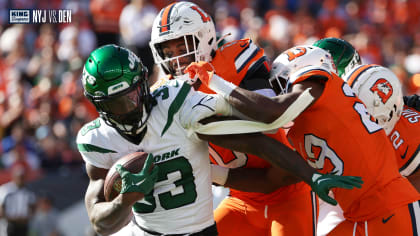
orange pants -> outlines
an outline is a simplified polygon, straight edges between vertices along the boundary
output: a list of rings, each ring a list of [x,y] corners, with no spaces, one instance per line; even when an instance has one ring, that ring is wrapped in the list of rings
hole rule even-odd
[[[332,231],[327,235],[332,236],[351,236],[355,235],[360,236],[389,236],[393,236],[397,235],[406,236],[415,236],[420,234],[420,201],[417,201],[390,211],[388,214],[365,221],[357,222],[352,222],[347,220],[341,223]]]
[[[317,201],[314,194],[308,191],[288,199],[284,201],[266,205],[264,203],[246,202],[235,197],[231,197],[224,199],[215,211],[214,215],[218,230],[220,236],[253,236],[257,235],[259,236],[270,235],[274,236],[289,235],[297,235],[304,236],[315,235],[316,230],[317,206]],[[313,208],[313,203],[314,201],[315,207]]]

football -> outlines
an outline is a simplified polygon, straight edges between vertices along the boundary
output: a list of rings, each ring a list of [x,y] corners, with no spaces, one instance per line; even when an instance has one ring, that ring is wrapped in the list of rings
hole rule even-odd
[[[122,180],[116,168],[117,165],[120,164],[129,171],[133,173],[137,173],[141,171],[149,153],[141,152],[135,152],[126,155],[121,158],[116,162],[113,165],[109,170],[105,179],[104,188],[104,194],[106,201],[112,201],[120,192],[122,184]],[[153,170],[153,164],[152,164],[149,171]]]

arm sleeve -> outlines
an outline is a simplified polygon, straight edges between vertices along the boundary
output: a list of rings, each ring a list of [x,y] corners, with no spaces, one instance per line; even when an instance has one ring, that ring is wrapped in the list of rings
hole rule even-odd
[[[409,96],[405,96],[403,97],[404,101],[404,104],[408,106],[417,110],[418,111],[420,111],[420,96],[416,94]]]

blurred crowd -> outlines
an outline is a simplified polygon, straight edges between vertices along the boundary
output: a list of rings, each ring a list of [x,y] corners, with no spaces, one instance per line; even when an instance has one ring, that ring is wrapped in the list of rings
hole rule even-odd
[[[91,51],[97,47],[109,43],[115,43],[129,48],[138,54],[149,69],[153,80],[159,75],[153,61],[149,46],[151,28],[154,18],[161,8],[167,5],[170,1],[156,0],[36,0],[0,0],[0,185],[10,180],[10,171],[15,165],[23,166],[31,179],[35,179],[47,172],[58,171],[67,168],[80,168],[83,163],[75,145],[75,136],[83,124],[98,116],[94,108],[84,97],[80,77],[84,62]],[[220,37],[230,33],[226,40],[231,40],[248,37],[265,49],[268,58],[273,59],[282,51],[295,45],[312,43],[323,37],[338,37],[350,41],[360,53],[363,63],[377,63],[391,68],[401,80],[405,94],[420,93],[420,0],[324,0],[257,0],[251,1],[239,0],[195,1],[212,16],[216,24],[216,30]],[[29,24],[9,25],[8,20],[9,14],[8,9],[68,9],[72,11],[71,24]]]

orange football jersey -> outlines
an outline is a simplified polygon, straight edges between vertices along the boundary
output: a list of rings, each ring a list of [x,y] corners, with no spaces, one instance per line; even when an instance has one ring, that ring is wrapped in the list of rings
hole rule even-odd
[[[255,45],[250,39],[242,39],[226,43],[217,50],[213,59],[211,62],[215,69],[216,73],[224,79],[238,86],[245,79],[254,72],[261,66],[266,66],[268,71],[267,59],[264,54],[264,50]],[[245,167],[246,168],[265,168],[270,167],[270,164],[264,160],[254,155],[246,154],[234,151],[209,143],[209,147],[210,159],[212,163],[231,168]],[[298,194],[302,191],[309,191],[309,186],[304,183],[299,184],[279,189],[269,194],[246,192],[230,189],[230,195],[246,201],[263,202],[267,204],[278,201],[285,198],[286,196],[290,197],[292,192]],[[289,146],[284,130],[279,129],[277,133],[268,135]],[[198,90],[207,93],[216,93],[202,84]],[[291,193],[286,194],[287,191]]]
[[[266,57],[264,54],[264,50],[256,45],[249,39],[242,39],[229,42],[218,48],[211,62],[215,69],[215,72],[224,79],[238,86],[245,79],[250,78],[249,76],[253,74],[261,65],[264,65],[269,72],[269,68]],[[198,90],[207,93],[212,94],[216,92],[203,85],[201,85]]]
[[[397,160],[400,173],[404,176],[408,176],[416,172],[417,169],[420,165],[420,113],[410,107],[404,106],[404,108],[400,118],[389,136],[395,150],[397,150]]]
[[[335,198],[340,204],[347,219],[355,221],[363,221],[386,213],[396,208],[420,199],[420,195],[405,178],[399,174],[395,159],[395,152],[385,133],[381,127],[372,121],[364,105],[355,95],[350,87],[341,78],[322,69],[311,69],[301,72],[292,83],[298,83],[316,75],[325,77],[323,94],[294,120],[294,126],[288,131],[288,136],[296,150],[307,160],[309,164],[323,173],[333,173],[337,175],[356,176],[361,176],[364,182],[362,188],[349,190],[340,188],[333,188]]]

